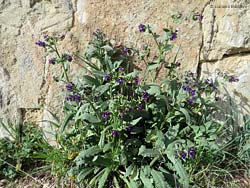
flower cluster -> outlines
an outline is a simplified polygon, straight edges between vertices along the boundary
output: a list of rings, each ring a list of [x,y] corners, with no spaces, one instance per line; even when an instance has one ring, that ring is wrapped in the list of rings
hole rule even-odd
[[[230,76],[228,80],[228,81],[232,83],[233,82],[238,82],[239,80],[240,79],[235,76]]]
[[[104,75],[103,81],[107,82],[111,80],[112,80],[113,74],[111,73],[109,74],[105,76]]]
[[[88,44],[87,51],[82,58],[86,64],[86,68],[91,74],[81,76],[78,81],[73,83],[67,75],[68,67],[73,60],[72,56],[66,53],[60,54],[53,45],[59,38],[55,39],[45,35],[45,42],[40,41],[36,44],[50,50],[52,44],[52,49],[58,57],[49,59],[49,64],[62,66],[63,73],[59,78],[63,81],[66,95],[65,111],[73,116],[70,122],[75,123],[65,135],[69,133],[77,146],[69,145],[70,152],[77,150],[81,153],[91,153],[87,155],[78,155],[69,168],[76,170],[76,177],[84,170],[98,168],[102,173],[105,166],[111,166],[115,169],[120,169],[119,173],[112,173],[105,175],[110,182],[114,179],[122,182],[122,178],[113,178],[118,174],[125,174],[131,164],[138,166],[138,173],[144,172],[145,164],[151,163],[153,169],[157,170],[164,160],[167,164],[162,166],[163,170],[159,175],[163,177],[163,171],[173,171],[170,167],[174,166],[171,161],[166,159],[176,151],[174,157],[183,159],[178,161],[183,163],[185,167],[196,161],[200,154],[210,150],[201,141],[203,135],[195,131],[203,131],[199,127],[208,125],[208,133],[210,128],[218,130],[213,120],[204,114],[215,112],[214,102],[208,97],[215,91],[215,83],[212,79],[200,80],[197,75],[190,71],[185,74],[177,72],[182,63],[176,59],[166,64],[168,52],[173,48],[174,42],[179,34],[177,30],[164,29],[164,35],[157,35],[149,25],[140,24],[138,28],[140,33],[146,32],[153,37],[157,47],[155,56],[149,53],[142,58],[138,49],[124,47],[121,43],[107,38],[99,29],[94,32],[93,41]],[[131,64],[142,59],[145,61],[146,71],[136,70],[132,71]],[[160,79],[158,74],[163,68],[166,72],[166,78]],[[235,82],[239,80],[235,77],[229,77],[229,82]],[[111,187],[108,180],[102,184],[107,187]],[[137,182],[141,187],[145,187],[144,182]],[[78,161],[84,161],[84,165],[79,166]],[[150,53],[151,46],[149,43],[147,48]],[[90,179],[94,177],[92,173],[88,175]],[[102,164],[102,161],[109,164]]]
[[[146,30],[146,26],[143,24],[139,24],[138,28],[139,30],[139,32],[145,32]]]
[[[102,113],[102,118],[104,119],[108,119],[111,113],[107,111]]]
[[[73,102],[73,101],[78,103],[79,102],[81,101],[81,96],[77,94],[73,95],[69,95],[66,97],[66,101],[69,102]]]
[[[179,154],[180,158],[184,160],[187,159],[188,156],[190,159],[194,159],[196,155],[196,149],[193,147],[189,148],[188,148],[187,152],[183,151],[182,150]]]
[[[72,56],[68,54],[65,53],[65,55],[64,53],[62,57],[64,57],[62,58],[70,62],[73,60]]]
[[[44,42],[39,40],[39,42],[38,40],[35,44],[41,47],[44,47],[45,49],[46,43]]]
[[[171,33],[170,40],[173,41],[177,38],[177,36],[178,30],[175,30],[175,31]]]
[[[53,58],[49,59],[48,63],[54,65],[56,62],[56,58]]]
[[[74,87],[74,83],[70,82],[66,84],[66,89],[67,91],[71,91]]]

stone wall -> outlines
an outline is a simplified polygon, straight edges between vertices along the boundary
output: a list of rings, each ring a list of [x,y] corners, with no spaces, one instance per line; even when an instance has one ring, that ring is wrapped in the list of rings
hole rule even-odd
[[[179,34],[176,43],[181,48],[178,58],[182,64],[182,70],[191,70],[202,76],[211,76],[215,72],[225,72],[239,76],[239,82],[224,86],[234,96],[245,112],[249,112],[250,90],[248,86],[250,79],[250,1],[246,0],[175,0],[0,0],[0,118],[14,121],[17,117],[18,109],[24,109],[27,116],[36,109],[36,114],[30,115],[38,120],[48,117],[48,113],[42,109],[58,110],[62,104],[60,94],[60,87],[54,83],[52,78],[58,70],[48,64],[42,48],[36,48],[35,41],[41,39],[44,34],[66,34],[62,47],[66,51],[83,52],[87,41],[91,38],[92,32],[98,28],[104,31],[109,36],[117,37],[128,46],[134,46],[141,38],[136,27],[141,23],[148,23],[153,25],[155,29],[159,31],[166,26],[179,29]],[[196,12],[204,17],[201,21],[192,19]],[[175,22],[170,16],[181,13],[181,19]],[[76,70],[76,64],[72,71],[72,76]]]

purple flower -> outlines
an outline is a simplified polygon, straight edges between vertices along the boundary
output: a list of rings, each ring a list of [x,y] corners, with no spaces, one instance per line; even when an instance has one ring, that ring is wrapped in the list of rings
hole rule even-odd
[[[66,84],[66,89],[67,91],[71,91],[74,87],[74,84],[71,82],[70,82]]]
[[[148,94],[145,90],[142,95],[142,99],[145,101],[147,101],[150,95],[149,96],[149,92]]]
[[[110,74],[109,74],[105,76],[104,76],[103,80],[106,82],[112,79],[112,75],[113,76],[111,72]]]
[[[119,71],[124,72],[125,70],[125,68],[124,67],[120,67],[119,70]]]
[[[105,75],[107,76],[104,76],[103,80],[107,82],[110,78],[109,75]]]
[[[116,130],[112,130],[112,134],[114,137],[118,136],[119,132]]]
[[[39,42],[38,40],[35,44],[41,47],[45,47],[46,45],[46,43],[39,40]]]
[[[190,90],[189,92],[191,96],[194,96],[196,94],[196,90]]]
[[[132,110],[132,108],[128,106],[126,108],[127,112],[131,112]]]
[[[188,151],[188,156],[192,159],[196,158],[195,157],[195,153],[196,154],[195,148],[191,147],[193,148],[189,148]]]
[[[230,83],[234,82],[238,82],[240,80],[236,77],[234,76],[230,76],[232,77],[229,77],[229,81]]]
[[[139,77],[137,76],[135,76],[134,79],[135,84],[138,85],[139,85]]]
[[[75,102],[80,102],[81,98],[79,95],[70,95],[66,97],[66,101],[70,102],[74,101]]]
[[[181,64],[178,60],[175,64],[178,68]]]
[[[190,71],[187,72],[189,73],[187,73],[189,77],[194,77],[194,73]]]
[[[176,39],[177,38],[177,34],[178,30],[176,30],[176,31],[171,33],[170,40],[172,41]]]
[[[71,62],[73,59],[71,55],[67,54],[63,54],[63,58],[68,61]]]
[[[110,112],[106,112],[108,111],[102,113],[102,118],[105,119],[109,118],[110,114]]]
[[[126,47],[123,51],[124,54],[128,55],[129,53],[129,49],[127,48]]]
[[[146,26],[143,24],[139,24],[138,28],[139,30],[139,32],[145,32],[146,30]]]
[[[74,94],[73,99],[75,102],[80,102],[81,98],[79,95],[75,95]]]
[[[138,110],[143,110],[143,104],[141,102],[138,106]]]
[[[179,154],[182,159],[186,159],[187,156],[185,152],[180,152],[180,154]]]
[[[56,58],[53,58],[49,59],[48,63],[54,65],[56,62]]]
[[[62,40],[65,38],[65,35],[63,34],[59,37],[61,41]]]
[[[117,80],[120,86],[121,85],[123,84],[123,79],[122,78],[118,78],[118,80]]]
[[[183,85],[183,90],[188,91],[192,90],[190,89],[192,88],[188,85],[184,86]]]
[[[210,79],[206,79],[205,82],[205,84],[210,85],[211,84],[211,80]]]
[[[192,97],[187,100],[187,101],[189,104],[193,104],[193,103],[195,99],[196,98]]]
[[[74,100],[73,99],[72,95],[70,95],[66,97],[66,101],[70,102],[70,101]]]
[[[93,31],[93,35],[97,36],[101,31],[99,30],[101,29],[97,29],[94,33]]]
[[[49,40],[49,35],[47,34],[44,35],[44,40],[47,41]]]

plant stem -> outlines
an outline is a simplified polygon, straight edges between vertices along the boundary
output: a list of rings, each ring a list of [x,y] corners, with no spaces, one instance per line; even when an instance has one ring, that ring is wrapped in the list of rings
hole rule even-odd
[[[67,83],[68,82],[70,82],[68,77],[66,69],[64,65],[64,61],[62,64],[62,66]],[[53,46],[56,48],[51,47],[56,53],[59,58],[61,58],[61,57],[56,46],[56,45]]]

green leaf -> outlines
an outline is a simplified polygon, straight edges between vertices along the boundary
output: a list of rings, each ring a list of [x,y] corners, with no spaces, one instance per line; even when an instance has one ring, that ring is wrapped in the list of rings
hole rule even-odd
[[[150,178],[146,176],[147,174],[146,175],[145,170],[143,167],[140,171],[140,178],[142,182],[143,183],[145,188],[154,188],[154,187],[152,183]]]
[[[109,168],[105,168],[105,170],[103,174],[100,178],[98,182],[98,188],[103,188],[105,186],[105,182],[106,182],[111,170]]]
[[[97,117],[91,114],[87,113],[83,113],[82,116],[81,114],[79,118],[82,120],[86,120],[91,123],[97,123],[101,122]]]
[[[143,117],[138,117],[140,118],[135,119],[130,122],[131,125],[136,125],[142,118]]]
[[[179,130],[179,126],[180,128],[179,122],[178,124],[174,126],[170,126],[166,134],[166,135],[169,139],[173,139],[176,138],[177,134],[178,136]]]
[[[166,44],[165,46],[164,44],[164,50],[167,51],[171,50],[173,47],[174,46],[170,44]]]
[[[71,113],[67,115],[62,124],[60,128],[61,131],[64,131],[69,122],[69,121],[73,119],[75,113]]]
[[[9,135],[7,136],[10,136],[14,141],[16,139],[16,135],[14,134],[17,134],[18,131],[14,128],[16,126],[11,124],[8,125],[4,124],[1,120],[0,124]]]
[[[106,76],[106,73],[101,71],[93,71],[93,73],[95,76],[96,77],[102,78]]]
[[[75,54],[75,56],[85,63],[90,67],[95,70],[99,71],[99,69],[95,64],[90,61],[89,61],[85,58],[79,54]]]
[[[138,188],[138,187],[134,181],[133,183],[133,179],[132,181],[131,179],[129,183],[128,179],[121,175],[118,176],[127,184],[128,188]]]
[[[144,157],[156,157],[160,155],[160,152],[158,150],[154,149],[145,149],[147,148],[143,145],[139,148],[139,152],[138,155],[142,155]]]
[[[164,152],[166,153],[168,158],[172,163],[174,165],[174,169],[175,169],[180,178],[180,182],[182,183],[183,187],[189,187],[189,179],[186,171],[179,158],[176,158],[175,153],[175,143],[176,145],[179,141],[180,143],[185,142],[182,140],[177,140],[168,145],[167,150]]]
[[[132,179],[131,179],[129,184],[130,184],[129,188],[138,188],[138,186],[136,182]]]
[[[105,170],[106,169],[103,169],[100,171],[99,172],[100,168],[94,169],[97,171],[95,172],[94,170],[94,174],[97,173],[90,181],[89,183],[90,187],[96,187],[99,182],[100,179],[103,174],[104,174]]]
[[[171,188],[171,187],[165,180],[164,175],[160,172],[153,169],[152,168],[151,175],[152,175],[154,180],[155,188]]]
[[[100,156],[95,156],[92,161],[94,165],[99,166],[108,167],[112,165],[112,158],[108,158]]]
[[[88,75],[84,75],[83,77],[85,82],[89,85],[92,86],[99,86],[100,84],[101,83],[97,80],[99,79],[93,78],[93,77]]]
[[[113,71],[114,71],[119,68],[123,61],[122,60],[120,61],[115,61],[113,67]]]
[[[112,149],[113,145],[114,144],[110,142],[106,144],[103,146],[103,152],[107,152],[107,151]]]
[[[98,144],[100,148],[103,148],[104,147],[105,137],[106,131],[112,127],[110,126],[107,127],[101,131],[101,134],[100,139]]]
[[[132,163],[126,170],[126,172],[124,176],[126,177],[130,176],[130,175],[135,167],[134,163],[133,165]]]
[[[111,46],[107,45],[104,46],[100,48],[107,50],[105,51],[112,51],[113,49]]]
[[[113,178],[114,185],[115,183],[115,188],[120,188],[119,183],[115,175]]]
[[[156,69],[160,66],[159,65],[158,63],[153,63],[153,62],[149,64],[148,63],[147,69],[148,71]]]
[[[185,108],[180,108],[179,110],[183,113],[186,119],[186,122],[189,126],[190,122],[190,116],[188,112]]]
[[[147,92],[151,95],[160,95],[161,91],[161,89],[159,85],[153,84],[149,84],[151,85],[145,85],[144,87]]]
[[[76,181],[80,183],[82,181],[90,174],[93,173],[94,169],[91,167],[87,167],[89,168],[85,168],[82,170],[80,172],[77,176]]]
[[[53,118],[56,122],[55,123],[59,125],[60,123],[60,119],[56,116],[57,115],[53,113],[49,110],[47,109],[45,110],[49,112],[49,113]]]
[[[110,83],[106,83],[105,85],[102,85],[96,88],[96,92],[100,95],[101,95],[107,91],[108,91],[110,87]]]
[[[93,156],[101,152],[102,150],[98,147],[100,146],[93,146],[85,150],[81,151],[75,159],[75,161],[77,162],[77,166],[78,165],[84,164],[84,159],[88,157]]]

